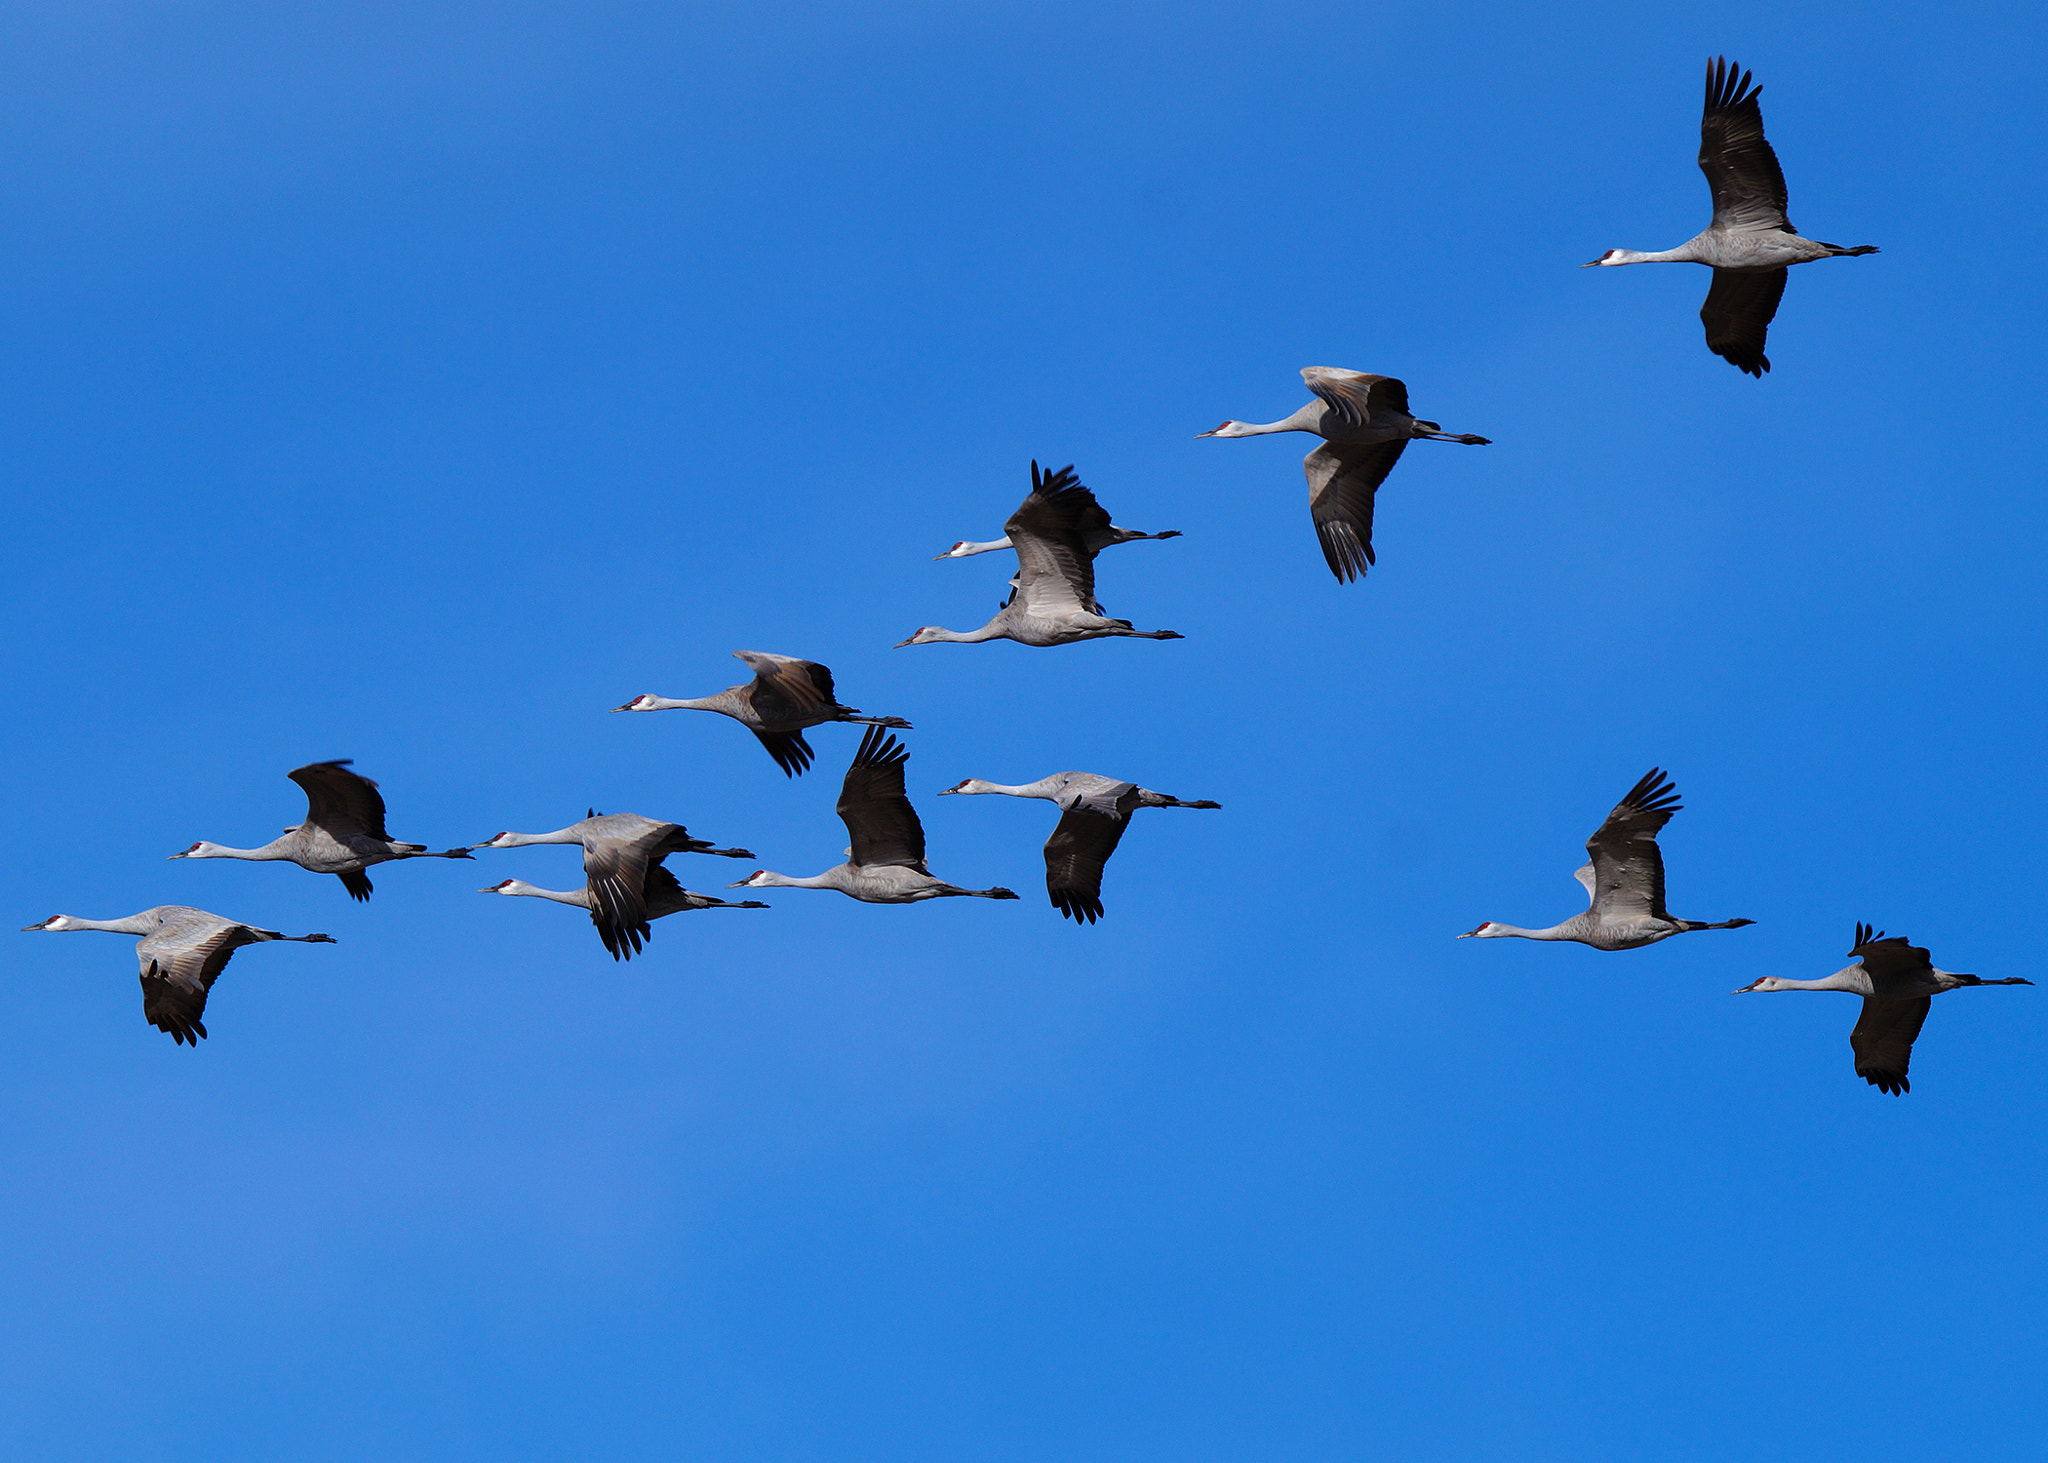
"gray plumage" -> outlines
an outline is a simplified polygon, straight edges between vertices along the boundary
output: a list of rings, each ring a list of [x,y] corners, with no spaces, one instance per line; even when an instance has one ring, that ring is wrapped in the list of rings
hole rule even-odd
[[[1299,431],[1322,437],[1325,443],[1304,457],[1312,520],[1328,567],[1340,582],[1355,582],[1376,562],[1372,539],[1376,493],[1412,439],[1447,441],[1467,445],[1490,445],[1489,439],[1470,434],[1446,434],[1438,424],[1412,416],[1405,382],[1395,378],[1337,368],[1309,367],[1300,374],[1316,400],[1277,422],[1261,424],[1229,420],[1198,437],[1234,438]]]
[[[1009,597],[996,616],[976,631],[957,632],[938,626],[923,626],[898,646],[937,643],[975,643],[1002,638],[1038,648],[1104,637],[1183,639],[1176,631],[1137,632],[1128,621],[1109,618],[1095,596],[1094,550],[1089,547],[1090,527],[1108,523],[1108,515],[1069,467],[1043,474],[1035,460],[1031,465],[1033,489],[1004,527],[1019,564]]]
[[[830,670],[822,664],[770,653],[734,651],[756,673],[751,681],[705,698],[672,699],[644,693],[614,712],[692,709],[711,711],[730,717],[749,728],[789,778],[802,774],[815,758],[802,730],[829,722],[846,722],[909,729],[911,724],[901,718],[868,716],[837,702]]]
[[[422,857],[467,859],[472,856],[464,849],[430,851],[425,845],[393,841],[387,833],[385,804],[375,782],[350,770],[349,759],[300,766],[287,775],[307,793],[308,811],[305,820],[268,844],[254,849],[233,848],[201,840],[169,859],[232,858],[253,861],[287,861],[313,872],[335,874],[355,900],[366,901],[374,888],[364,870],[381,862]]]
[[[1005,785],[968,778],[941,794],[1000,794],[1053,801],[1063,814],[1044,847],[1047,891],[1052,905],[1078,924],[1095,922],[1105,913],[1100,894],[1105,865],[1118,846],[1133,814],[1139,807],[1217,809],[1222,805],[1210,800],[1186,801],[1126,782],[1086,772],[1065,771],[1026,785]]]
[[[833,889],[863,902],[902,904],[944,897],[1018,898],[1013,891],[999,887],[975,891],[932,877],[925,860],[925,832],[908,798],[903,774],[909,751],[879,727],[869,729],[845,776],[836,809],[851,840],[844,863],[812,877],[796,878],[763,869],[728,887]]]
[[[587,907],[604,947],[618,960],[630,959],[651,936],[650,888],[660,900],[667,886],[653,871],[669,853],[696,853],[748,859],[754,856],[747,849],[716,849],[708,841],[691,837],[685,827],[635,814],[599,815],[593,811],[584,821],[553,832],[537,835],[503,832],[473,847],[507,848],[545,844],[576,844],[583,848]]]
[[[1709,350],[1758,379],[1772,367],[1765,351],[1768,328],[1779,306],[1790,266],[1823,258],[1859,256],[1879,252],[1874,245],[1844,247],[1802,237],[1786,216],[1788,197],[1782,169],[1763,131],[1759,90],[1748,73],[1718,57],[1708,63],[1698,162],[1709,183],[1715,210],[1708,228],[1675,249],[1652,253],[1615,249],[1581,267],[1614,266],[1645,262],[1691,262],[1713,267],[1713,281],[1700,313]]]
[[[234,921],[191,906],[168,905],[154,907],[122,919],[103,922],[58,914],[25,930],[58,932],[92,930],[141,936],[137,948],[145,1020],[183,1044],[195,1045],[208,1034],[202,1019],[210,990],[236,949],[249,944],[276,941],[335,943],[324,933],[291,936]]]
[[[1813,982],[1765,976],[1733,993],[1815,990],[1841,991],[1861,996],[1864,1002],[1850,1037],[1856,1074],[1889,1095],[1910,1092],[1908,1074],[1912,1049],[1931,1006],[1932,995],[1967,987],[2034,984],[2021,977],[1987,980],[1971,974],[1949,972],[1933,967],[1928,948],[1911,946],[1904,937],[1887,937],[1867,924],[1857,923],[1850,953],[1855,962],[1830,976]]]
[[[1458,937],[1512,937],[1581,943],[1603,951],[1639,948],[1684,932],[1745,927],[1755,921],[1738,919],[1710,923],[1680,919],[1669,914],[1665,902],[1664,867],[1656,836],[1681,806],[1675,788],[1660,769],[1654,768],[1636,784],[1589,839],[1586,847],[1592,861],[1573,874],[1587,890],[1590,906],[1583,912],[1548,929],[1527,929],[1490,921]]]

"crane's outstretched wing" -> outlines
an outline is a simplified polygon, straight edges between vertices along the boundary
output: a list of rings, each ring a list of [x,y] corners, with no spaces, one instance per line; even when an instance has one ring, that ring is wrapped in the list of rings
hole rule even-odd
[[[1914,998],[1887,1000],[1871,997],[1864,998],[1862,1012],[1850,1036],[1857,1074],[1890,1095],[1911,1091],[1907,1075],[1913,1045],[1931,1006],[1931,996],[1924,995]]]
[[[770,733],[754,730],[756,737],[787,776],[794,777],[808,769],[814,759],[814,753],[801,731],[782,733]]]
[[[634,826],[619,830],[587,830],[583,846],[591,918],[607,951],[617,960],[630,959],[651,936],[646,893],[649,865],[672,849],[684,850],[694,843],[681,826],[648,819],[634,819]]]
[[[1327,564],[1340,582],[1350,582],[1364,575],[1376,560],[1371,541],[1376,490],[1407,447],[1409,438],[1399,438],[1371,444],[1326,443],[1305,456],[1304,468],[1310,490],[1312,517]]]
[[[341,834],[358,829],[377,841],[391,841],[385,825],[386,807],[375,782],[349,770],[350,759],[303,765],[287,775],[306,792],[309,804],[307,821]]]
[[[209,991],[236,949],[247,944],[284,938],[280,933],[246,926],[195,909],[167,916],[157,930],[137,945],[145,1020],[183,1044],[195,1045],[207,1035],[202,1019]]]
[[[1714,204],[1713,224],[1746,231],[1773,229],[1797,233],[1786,218],[1787,190],[1780,165],[1764,134],[1759,99],[1761,87],[1752,87],[1750,74],[1718,57],[1708,63],[1699,163],[1709,182]]]
[[[1716,268],[1700,315],[1709,349],[1749,375],[1759,378],[1771,368],[1765,349],[1768,328],[1778,309],[1786,284],[1787,270],[1741,271]]]
[[[852,863],[861,868],[899,864],[925,874],[925,833],[905,790],[904,767],[909,751],[881,728],[870,726],[844,779],[836,809],[849,832]]]
[[[1086,546],[1082,528],[1099,514],[1105,527],[1109,520],[1091,493],[1073,474],[1071,466],[1043,474],[1034,460],[1031,465],[1033,490],[1006,522],[1005,529],[1021,566],[1016,583],[1028,606],[1055,610],[1072,607],[1097,616],[1103,613],[1095,597],[1093,555]]]
[[[1044,847],[1047,888],[1051,904],[1076,923],[1093,923],[1104,914],[1100,892],[1105,863],[1114,852],[1129,823],[1128,817],[1108,817],[1076,807],[1065,811]]]
[[[1375,413],[1391,410],[1406,414],[1409,410],[1407,389],[1400,379],[1336,368],[1312,367],[1302,369],[1301,374],[1308,389],[1327,404],[1350,426],[1364,428]]]
[[[1593,863],[1595,879],[1593,906],[1604,918],[1622,921],[1646,918],[1666,919],[1663,861],[1655,837],[1681,806],[1675,788],[1660,769],[1654,768],[1635,785],[1590,838],[1586,846]]]
[[[733,652],[756,673],[748,691],[752,708],[770,726],[832,712],[836,707],[831,674],[825,666],[796,658],[749,651]]]

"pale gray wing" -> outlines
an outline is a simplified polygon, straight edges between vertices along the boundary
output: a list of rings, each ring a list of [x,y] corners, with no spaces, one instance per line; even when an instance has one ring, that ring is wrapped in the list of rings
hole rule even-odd
[[[1709,349],[1749,375],[1759,378],[1771,369],[1765,349],[1768,329],[1778,309],[1787,281],[1787,270],[1741,271],[1716,268],[1700,314]]]
[[[1862,1011],[1850,1037],[1857,1075],[1893,1096],[1910,1090],[1908,1071],[1912,1048],[1931,1006],[1931,997],[1924,995],[1914,998],[1887,1000],[1871,997],[1864,998]]]
[[[1364,575],[1376,559],[1371,542],[1376,491],[1408,445],[1408,438],[1398,438],[1373,444],[1326,443],[1305,456],[1304,468],[1311,495],[1311,513],[1327,565],[1340,582],[1350,582]]]
[[[197,910],[168,919],[157,931],[137,944],[145,1019],[180,1044],[196,1044],[207,1035],[202,1019],[209,991],[236,949],[246,944],[282,938],[278,932],[257,930]]]
[[[1624,797],[1586,844],[1596,874],[1593,906],[1605,920],[1627,921],[1645,918],[1666,919],[1663,861],[1655,837],[1681,807],[1675,788],[1660,769],[1653,768]]]
[[[346,841],[346,833],[359,830],[374,840],[391,842],[385,823],[386,807],[375,782],[349,770],[351,763],[346,759],[305,765],[292,771],[287,775],[306,792],[309,804],[307,821],[339,835]]]
[[[857,867],[904,866],[925,874],[925,835],[920,821],[906,794],[904,772],[909,750],[878,726],[869,727],[844,780],[836,809],[848,831],[851,847],[850,859]]]
[[[606,949],[618,960],[625,960],[641,950],[643,941],[651,937],[645,892],[649,865],[679,838],[688,843],[685,831],[680,826],[641,818],[642,826],[620,834],[592,830],[584,835],[584,858],[591,918]]]
[[[1301,374],[1308,389],[1329,406],[1350,426],[1362,428],[1368,425],[1375,412],[1391,409],[1406,414],[1409,410],[1405,383],[1399,379],[1337,368],[1311,367],[1302,369]]]
[[[1787,191],[1779,161],[1765,137],[1760,108],[1760,86],[1751,86],[1751,75],[1719,58],[1708,63],[1699,163],[1709,182],[1714,204],[1713,222],[1721,227],[1750,231],[1774,229],[1796,234],[1786,217]]]
[[[1574,871],[1574,878],[1585,887],[1588,897],[1588,906],[1590,909],[1597,892],[1596,871],[1594,865],[1589,863]]]

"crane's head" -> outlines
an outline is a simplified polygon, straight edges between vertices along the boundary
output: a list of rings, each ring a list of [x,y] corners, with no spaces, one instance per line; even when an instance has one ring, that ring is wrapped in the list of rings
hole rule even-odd
[[[61,914],[50,917],[44,921],[23,928],[23,932],[46,931],[59,932],[75,928],[77,924],[72,917]]]
[[[943,553],[935,557],[935,561],[944,559],[971,556],[975,551],[974,545],[967,541],[958,541]]]
[[[501,894],[510,894],[515,892],[515,886],[519,886],[520,880],[509,878],[499,884],[476,891]]]
[[[962,794],[971,792],[977,789],[979,785],[977,779],[965,779],[953,786],[941,789],[939,795]]]
[[[912,636],[892,647],[897,648],[917,644],[935,643],[945,638],[948,633],[942,626],[925,626],[917,629]]]
[[[746,878],[729,884],[728,888],[753,887],[771,887],[768,881],[769,876],[766,870],[757,870]]]
[[[1749,985],[1732,992],[1736,994],[1757,992],[1765,993],[1793,988],[1786,981],[1777,977],[1767,976],[1758,979]]]
[[[1219,427],[1197,435],[1197,439],[1212,437],[1232,438],[1250,434],[1248,424],[1233,420],[1225,420]]]
[[[503,840],[516,838],[516,834],[506,831],[501,831],[485,841],[475,845],[470,845],[471,849],[486,848],[501,848],[518,846]]]
[[[220,857],[220,846],[202,840],[191,845],[188,849],[169,855],[166,859],[199,858]],[[287,828],[287,832],[293,831]]]
[[[1594,260],[1579,267],[1614,266],[1635,262],[1638,256],[1634,251],[1622,249],[1610,249]]]
[[[1501,937],[1507,933],[1506,927],[1493,922],[1484,922],[1478,927],[1471,931],[1458,935],[1457,938],[1490,938]]]
[[[649,711],[658,709],[656,703],[658,698],[650,693],[643,693],[627,703],[611,709],[615,712]]]

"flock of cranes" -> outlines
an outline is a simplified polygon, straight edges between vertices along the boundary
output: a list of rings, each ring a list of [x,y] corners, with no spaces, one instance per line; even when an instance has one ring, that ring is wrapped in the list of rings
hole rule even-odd
[[[339,760],[292,770],[309,803],[304,820],[270,843],[245,849],[201,841],[170,858],[282,861],[338,878],[355,901],[371,898],[370,866],[414,858],[473,859],[475,850],[550,844],[581,848],[585,887],[553,891],[511,877],[480,892],[539,898],[583,908],[612,958],[625,961],[645,948],[652,920],[696,910],[768,908],[687,890],[665,863],[673,854],[755,859],[747,849],[716,847],[679,824],[634,814],[596,814],[549,833],[502,832],[472,847],[441,850],[391,839],[378,786]],[[905,787],[909,750],[892,733],[912,724],[841,704],[826,666],[788,656],[736,650],[753,679],[710,696],[680,700],[644,693],[614,711],[711,710],[746,726],[788,778],[800,777],[816,760],[804,731],[833,721],[866,725],[835,807],[850,839],[844,862],[805,878],[760,869],[728,887],[830,889],[866,903],[905,904],[950,897],[1017,900],[1007,887],[969,888],[940,879],[927,868],[925,831]],[[1699,162],[1713,191],[1713,221],[1690,242],[1657,254],[1611,249],[1587,266],[1692,261],[1715,270],[1702,317],[1710,349],[1753,377],[1770,370],[1764,342],[1792,264],[1878,252],[1872,245],[1846,248],[1801,237],[1786,218],[1786,189],[1749,74],[1720,60],[1709,63]],[[1141,630],[1108,614],[1096,597],[1095,560],[1106,547],[1181,534],[1121,529],[1068,467],[1047,473],[1031,463],[1031,490],[994,541],[958,541],[939,560],[1011,550],[1017,558],[1008,596],[993,619],[969,632],[924,625],[899,645],[1006,640],[1041,648],[1106,637],[1181,639],[1175,630]],[[1300,373],[1314,400],[1278,422],[1227,421],[1200,436],[1230,438],[1305,431],[1322,441],[1304,460],[1313,523],[1327,566],[1340,582],[1356,581],[1376,562],[1372,538],[1375,495],[1412,440],[1488,445],[1488,439],[1415,417],[1399,378],[1313,366]],[[1460,937],[1571,941],[1605,951],[1637,949],[1686,932],[1743,928],[1750,919],[1682,920],[1667,911],[1659,833],[1681,806],[1670,778],[1653,768],[1623,798],[1586,843],[1590,862],[1574,874],[1588,892],[1588,908],[1553,926],[1531,929],[1488,920]],[[1846,991],[1864,998],[1851,1038],[1856,1073],[1887,1093],[1907,1092],[1909,1056],[1935,994],[1967,986],[2032,984],[2018,976],[1995,981],[1935,969],[1926,950],[1858,923],[1849,966],[1820,981],[1762,977],[1736,992]],[[54,915],[29,931],[95,930],[136,935],[145,1019],[183,1044],[204,1039],[207,994],[237,948],[279,940],[332,944],[328,934],[290,936],[181,905],[160,905],[114,921]],[[1066,770],[1019,786],[967,778],[941,793],[1047,799],[1061,814],[1043,849],[1049,903],[1078,927],[1101,919],[1103,872],[1139,808],[1219,809],[1092,773]]]

